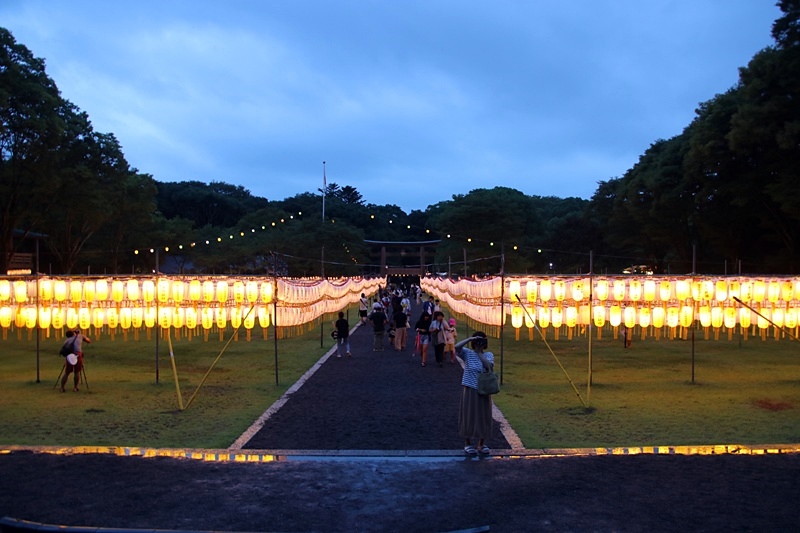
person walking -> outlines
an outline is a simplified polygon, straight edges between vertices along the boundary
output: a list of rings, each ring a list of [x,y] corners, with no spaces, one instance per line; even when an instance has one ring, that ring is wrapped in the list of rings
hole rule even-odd
[[[457,337],[456,322],[455,318],[450,318],[448,322],[449,328],[445,333],[446,338],[444,352],[446,360],[448,353],[450,356],[450,363],[453,364],[455,363],[455,342],[457,342]]]
[[[90,343],[92,342],[89,338],[83,335],[79,329],[74,330],[70,330],[66,332],[67,339],[64,344],[67,346],[68,342],[71,346],[69,355],[67,355],[65,363],[65,372],[61,382],[61,392],[65,392],[65,387],[69,374],[73,372],[73,391],[78,393],[81,374],[83,367],[83,361],[82,342]]]
[[[359,302],[359,315],[361,324],[365,324],[367,320],[368,311],[369,307],[369,302],[364,293],[362,293]]]
[[[490,454],[491,450],[486,444],[486,439],[490,438],[492,433],[492,400],[490,395],[479,395],[477,390],[478,384],[478,374],[485,371],[489,371],[493,368],[494,358],[493,354],[487,351],[488,345],[488,340],[484,332],[475,332],[472,336],[459,342],[455,346],[464,362],[464,367],[462,379],[462,390],[458,422],[460,436],[465,439],[464,451],[468,455],[474,456],[480,453],[486,455]],[[478,439],[477,448],[472,445],[472,439]]]
[[[383,351],[384,330],[387,319],[387,317],[383,310],[383,306],[377,300],[373,305],[372,311],[367,318],[372,322],[374,334],[374,342],[373,351]]]
[[[415,325],[415,329],[418,335],[421,358],[421,366],[426,366],[427,353],[430,342],[430,328],[432,319],[431,315],[424,311],[423,312]]]
[[[349,337],[349,329],[350,329],[348,320],[344,317],[344,312],[338,312],[338,319],[332,324],[336,332],[337,348],[337,358],[342,358],[342,351],[344,348],[347,358],[351,357]]]
[[[444,357],[444,352],[446,341],[446,333],[450,326],[444,321],[444,315],[442,311],[434,311],[433,318],[429,328],[430,336],[430,343],[433,344],[435,353],[435,359],[440,369],[443,365]]]
[[[404,309],[401,307],[395,311],[392,321],[395,330],[394,347],[396,351],[404,351],[406,348],[408,333],[408,318]]]

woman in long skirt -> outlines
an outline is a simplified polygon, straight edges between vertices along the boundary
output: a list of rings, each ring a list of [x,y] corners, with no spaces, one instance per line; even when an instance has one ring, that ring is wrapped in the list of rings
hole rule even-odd
[[[488,347],[488,340],[484,332],[475,332],[472,336],[457,343],[455,347],[464,361],[464,368],[462,380],[462,391],[459,415],[459,433],[465,440],[464,452],[469,455],[476,455],[480,453],[488,455],[492,450],[484,443],[492,434],[492,400],[490,395],[479,395],[477,390],[478,384],[478,374],[492,369],[494,360],[493,353],[485,351]],[[477,439],[477,448],[472,445],[472,439]],[[470,347],[465,346],[469,343]]]

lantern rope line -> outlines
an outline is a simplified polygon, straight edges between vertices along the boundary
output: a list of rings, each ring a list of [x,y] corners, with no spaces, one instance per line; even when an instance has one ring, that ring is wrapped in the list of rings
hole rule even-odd
[[[778,325],[769,318],[765,316],[757,310],[741,301],[738,297],[734,296],[733,299],[734,300],[768,322],[782,332],[794,340],[800,340],[786,329],[782,326]]]
[[[180,391],[180,387],[179,382],[175,360],[173,346],[171,340],[171,335],[168,334],[167,337],[169,349],[170,359],[172,369],[175,382],[177,397],[178,398],[179,410],[184,411],[183,399]]]
[[[543,341],[546,346],[566,377],[579,399],[584,408],[588,408],[588,406],[582,397],[576,386],[574,384],[566,370],[546,340],[544,335],[538,325],[530,315],[528,311],[522,303],[519,296],[520,295],[514,295],[521,305],[521,307],[528,317],[534,323],[534,327],[538,330]]]
[[[207,371],[199,384],[187,403],[183,410],[188,409],[209,375],[236,335],[241,328],[244,321],[250,314],[255,309],[255,305],[252,305],[247,313],[243,318],[242,323],[235,329],[226,343]]]

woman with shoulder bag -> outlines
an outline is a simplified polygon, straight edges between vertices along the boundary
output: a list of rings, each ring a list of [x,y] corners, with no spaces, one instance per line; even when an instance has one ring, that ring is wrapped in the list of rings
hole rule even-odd
[[[485,443],[492,433],[492,400],[490,395],[478,395],[478,377],[480,373],[493,370],[494,357],[492,353],[485,351],[488,347],[488,340],[486,334],[482,332],[475,332],[472,336],[457,343],[455,347],[464,362],[464,367],[462,381],[462,391],[459,415],[459,433],[465,440],[464,453],[474,456],[479,453],[487,455],[492,452]],[[478,439],[477,448],[472,445],[472,439]],[[469,343],[470,347],[465,346]]]

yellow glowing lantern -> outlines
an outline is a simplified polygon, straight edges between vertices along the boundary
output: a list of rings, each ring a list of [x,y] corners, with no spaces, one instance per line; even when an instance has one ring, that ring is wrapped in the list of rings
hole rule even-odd
[[[214,297],[214,285],[212,281],[208,280],[203,282],[202,287],[202,291],[203,301],[209,303],[213,301]]]
[[[607,301],[609,293],[609,289],[608,280],[602,279],[597,281],[595,288],[595,293],[598,300],[603,301]]]
[[[694,301],[698,302],[702,300],[702,282],[698,280],[690,282],[691,290],[691,296]]]
[[[565,309],[565,315],[564,322],[567,326],[571,328],[576,326],[578,319],[578,310],[575,306],[570,306]]]
[[[713,281],[709,280],[702,281],[701,292],[701,296],[703,300],[708,301],[714,298],[715,294],[715,285]]]
[[[137,329],[142,327],[144,323],[144,308],[138,307],[132,309],[131,320],[132,327],[137,328]]]
[[[723,323],[726,328],[731,329],[736,326],[737,317],[736,308],[734,307],[725,307],[723,311]]]
[[[84,284],[84,300],[88,303],[94,302],[95,298],[95,282],[91,280],[87,280]]]
[[[563,323],[563,310],[560,306],[551,310],[551,323],[554,328],[560,328]]]
[[[54,283],[54,297],[57,302],[62,302],[66,299],[67,295],[67,283],[63,280],[56,280]]]
[[[249,314],[246,314],[243,320],[243,324],[246,330],[250,330],[254,328],[256,315],[255,309],[249,310]]]
[[[6,328],[10,327],[13,315],[12,308],[8,306],[3,306],[5,307],[0,308],[0,327]]]
[[[51,321],[52,312],[51,308],[47,307],[39,307],[37,311],[38,313],[38,323],[41,328],[46,329],[50,327]]]
[[[253,281],[247,281],[245,291],[246,295],[246,299],[248,303],[253,304],[258,301],[258,286],[257,282]]]
[[[646,280],[644,283],[643,296],[644,294],[644,300],[649,303],[654,301],[656,296],[656,285],[655,281],[651,280]]]
[[[519,280],[511,280],[509,283],[509,297],[512,302],[517,302],[521,297],[521,288]],[[512,322],[513,320],[513,311],[512,313]]]
[[[666,302],[671,299],[672,289],[672,283],[667,280],[662,280],[659,285],[659,297],[661,301]]]
[[[523,315],[524,311],[520,306],[516,305],[512,308],[511,318],[512,326],[516,329],[522,328],[523,323]]]
[[[233,285],[233,293],[234,303],[240,305],[244,302],[245,298],[245,287],[243,282],[239,281],[235,281]]]
[[[174,328],[182,328],[185,323],[185,313],[187,311],[183,308],[178,306],[172,307],[172,324]]]
[[[535,324],[534,319],[532,313],[526,312],[524,314],[524,318],[525,326],[530,329],[535,327]]]
[[[538,307],[538,321],[541,328],[545,328],[549,327],[550,323],[550,309],[547,307]]]
[[[536,302],[537,294],[538,285],[536,281],[528,281],[526,284],[526,297],[528,302],[532,304]]]
[[[639,325],[643,328],[648,328],[651,324],[651,309],[646,307],[640,310],[639,315]]]
[[[683,301],[689,298],[691,290],[691,280],[676,280],[675,287],[676,297],[679,301]]]
[[[711,323],[712,327],[717,328],[722,327],[723,323],[723,307],[713,307],[711,310]]]
[[[578,316],[579,324],[584,325],[589,325],[591,318],[591,305],[580,305],[578,308]]]
[[[554,283],[553,290],[555,298],[558,302],[562,302],[566,296],[566,285],[563,280],[559,280]]]
[[[115,306],[107,309],[106,313],[106,317],[108,328],[114,329],[118,327],[119,323],[119,314]]]
[[[773,280],[768,283],[767,292],[767,298],[770,302],[774,304],[778,301],[780,297],[780,293],[781,285],[778,281]]]
[[[230,309],[230,318],[231,326],[235,329],[240,328],[242,321],[242,311],[240,307],[234,307]]]
[[[753,301],[760,303],[764,301],[766,294],[766,283],[761,280],[754,282],[753,287]]]
[[[197,312],[195,308],[191,307],[186,309],[185,316],[185,324],[187,328],[192,329],[197,328]]]
[[[609,314],[609,322],[612,327],[618,327],[622,322],[622,314],[621,307],[615,304],[610,307]]]
[[[190,281],[189,286],[189,298],[191,302],[196,302],[200,301],[202,294],[202,288],[201,284],[199,280],[194,279]]]
[[[664,326],[665,316],[666,313],[663,307],[657,307],[652,310],[652,323],[655,328],[661,328]]]
[[[539,290],[539,294],[541,301],[546,302],[550,301],[552,294],[552,285],[550,280],[542,280],[540,284]]]
[[[227,324],[227,309],[223,307],[215,308],[215,320],[216,326],[220,329],[226,328]]]
[[[694,310],[693,306],[687,305],[683,305],[680,310],[680,325],[683,327],[687,327],[691,326],[694,319]]]
[[[9,300],[11,293],[11,283],[7,280],[0,280],[0,302],[5,302]]]
[[[642,298],[642,286],[641,281],[635,279],[631,279],[629,283],[629,297],[632,302],[639,302]]]
[[[779,328],[783,327],[784,323],[784,310],[781,308],[776,308],[772,310],[772,316],[771,318],[773,323]]]
[[[57,308],[52,310],[51,317],[52,326],[57,329],[63,328],[65,321],[65,316],[66,314],[64,309],[59,309]]]
[[[711,311],[708,305],[704,305],[699,308],[699,318],[701,326],[705,328],[709,327],[711,324]],[[684,322],[682,318],[682,327]]]
[[[228,299],[228,285],[227,281],[218,281],[216,285],[216,289],[217,301],[220,303],[226,303]]]
[[[604,305],[596,305],[593,310],[593,322],[596,327],[601,328],[605,326],[606,319],[605,312],[606,309]]]
[[[22,329],[21,328],[25,327],[26,319],[26,310],[22,307],[17,307],[17,311],[14,315],[14,321],[15,327]]]
[[[78,310],[78,323],[81,330],[88,330],[91,324],[91,316],[90,312],[88,308],[83,307]]]
[[[742,307],[739,310],[739,324],[744,328],[749,328],[751,325],[751,318],[752,320],[751,312],[748,308]]]
[[[728,294],[729,298],[732,299],[735,297],[740,298],[741,284],[739,281],[732,281],[729,283]]]
[[[111,292],[111,299],[117,303],[121,303],[124,299],[125,294],[125,290],[123,282],[119,280],[112,281]],[[130,282],[136,283],[135,281],[131,280],[128,283],[130,287]],[[129,291],[129,299],[132,299],[130,295],[130,288]],[[138,283],[137,286],[137,296],[138,294]]]
[[[104,280],[97,280],[95,286],[96,284],[96,301],[107,301],[109,296],[109,288],[107,280],[103,279]]]
[[[158,323],[160,327],[165,329],[172,327],[172,308],[167,306],[163,307],[160,307],[158,311]]]
[[[666,322],[668,327],[672,328],[676,328],[679,324],[680,312],[680,308],[673,306],[669,306],[667,310]]]
[[[781,297],[783,301],[788,303],[794,299],[794,284],[790,281],[784,281],[781,285]]]
[[[726,280],[718,280],[715,284],[715,294],[714,299],[718,302],[724,302],[728,297],[728,284]]]
[[[82,298],[82,292],[83,284],[79,281],[71,281],[69,285],[70,300],[74,303],[79,303]]]
[[[159,303],[165,303],[169,300],[170,288],[170,281],[164,278],[160,278],[157,282],[157,298]]]
[[[32,329],[36,327],[37,319],[37,308],[32,306],[27,306],[24,311],[25,321],[25,328]]]
[[[798,323],[797,318],[797,311],[795,307],[791,307],[786,310],[785,315],[785,327],[792,329],[796,328]]]
[[[267,282],[263,282],[260,287],[261,299],[263,303],[271,303],[273,296],[273,287],[271,283]]]
[[[53,287],[52,280],[45,279],[39,281],[39,295],[40,299],[44,301],[48,301],[52,300],[53,296]]]
[[[69,329],[74,329],[78,327],[79,319],[77,310],[73,308],[67,309],[66,324]]]
[[[157,316],[156,307],[148,307],[144,309],[144,324],[146,328],[151,328],[155,327]]]
[[[150,303],[154,301],[155,297],[155,285],[152,280],[148,279],[143,281],[141,290],[142,294],[142,298],[146,303]]]
[[[122,308],[120,311],[120,326],[124,329],[129,329],[132,324],[132,312],[130,308]]]
[[[626,282],[623,280],[615,280],[613,284],[612,294],[615,301],[620,302],[625,299],[626,289]]]
[[[269,327],[270,323],[270,317],[268,309],[264,306],[257,307],[257,315],[260,327],[265,328]]]
[[[740,287],[740,299],[746,303],[752,301],[753,297],[754,288],[752,282],[748,281],[742,281]]]
[[[91,313],[91,322],[93,327],[98,328],[102,328],[105,323],[105,310],[102,308],[94,308]]]
[[[185,290],[185,285],[183,281],[179,280],[173,280],[171,284],[172,300],[177,305],[183,302],[184,298]]]
[[[208,330],[213,327],[214,311],[212,308],[204,307],[201,313],[201,324],[204,329]]]
[[[24,281],[15,281],[13,285],[14,287],[14,295],[16,303],[23,303],[27,302],[27,283]]]
[[[636,324],[636,308],[632,306],[628,306],[624,308],[623,314],[624,322],[626,328],[633,328]]]
[[[579,302],[583,300],[584,296],[584,292],[583,288],[584,286],[582,281],[573,281],[571,285],[571,297],[575,302]]]
[[[761,307],[757,316],[757,325],[759,329],[766,329],[769,327],[769,323],[767,319],[769,319],[771,314],[769,308]]]

